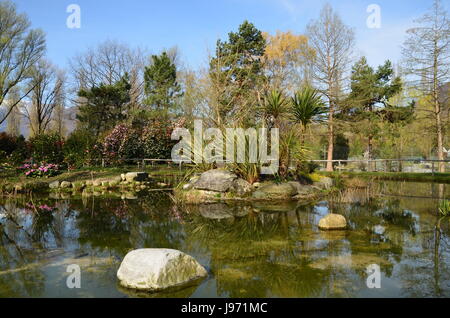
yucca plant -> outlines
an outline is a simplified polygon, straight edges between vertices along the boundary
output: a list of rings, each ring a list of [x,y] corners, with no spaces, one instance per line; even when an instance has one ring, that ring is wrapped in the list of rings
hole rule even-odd
[[[273,90],[266,94],[263,101],[263,105],[259,109],[265,121],[271,125],[272,127],[279,128],[279,123],[282,118],[287,114],[289,110],[287,101],[284,97],[282,92],[277,90]]]
[[[303,160],[308,156],[309,151],[300,141],[298,131],[292,128],[287,130],[284,134],[280,136],[279,159],[280,166],[279,169],[279,177],[283,179],[287,178],[289,167],[292,161],[296,161]]]
[[[260,169],[260,165],[256,163],[252,163],[246,162],[244,163],[234,163],[232,166],[233,171],[240,177],[242,178],[251,184],[255,183],[259,179]]]
[[[301,125],[301,131],[302,135],[303,135],[308,125],[313,122],[322,120],[322,116],[327,112],[325,105],[320,96],[317,90],[310,87],[306,87],[296,93],[291,99],[291,109],[292,121],[296,123]]]

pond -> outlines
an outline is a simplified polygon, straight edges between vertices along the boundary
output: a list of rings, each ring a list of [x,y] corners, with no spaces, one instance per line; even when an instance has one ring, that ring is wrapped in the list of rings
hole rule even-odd
[[[31,197],[4,198],[0,200],[0,297],[261,297],[450,297],[450,228],[448,218],[441,220],[438,231],[438,198],[450,197],[450,185],[424,183],[384,182],[376,184],[377,197],[368,196],[368,190],[355,191],[336,198],[305,205],[295,202],[242,205],[217,204],[192,207],[175,206],[167,191],[141,193],[137,198],[103,197],[73,197],[69,198]],[[142,247],[175,248],[193,256],[208,270],[209,275],[199,285],[168,293],[137,294],[118,286],[116,273],[121,261],[128,251]],[[345,215],[349,225],[348,231],[322,232],[317,227],[319,219],[331,211]],[[381,272],[381,288],[368,288],[366,267],[377,263]],[[70,264],[79,264],[81,271],[81,288],[68,288],[66,282]]]

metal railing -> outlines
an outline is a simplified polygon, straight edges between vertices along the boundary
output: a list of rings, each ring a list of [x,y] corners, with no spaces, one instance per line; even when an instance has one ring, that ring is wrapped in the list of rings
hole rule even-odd
[[[349,159],[341,159],[325,160],[314,159],[310,160],[305,160],[308,162],[317,163],[322,166],[321,168],[325,169],[328,162],[332,162],[334,170],[339,171],[367,171],[374,172],[378,171],[389,172],[414,172],[433,173],[438,172],[439,164],[443,162],[445,171],[450,171],[450,159],[441,160],[433,159]],[[115,159],[115,162],[134,163],[139,168],[145,168],[148,166],[155,167],[156,164],[163,163],[170,167],[170,166],[177,165],[180,170],[188,163],[171,159],[139,158],[123,158],[121,159]],[[107,167],[109,165],[116,165],[108,163],[108,160],[104,158],[94,159],[93,160],[103,167]],[[293,160],[290,166],[293,168],[296,162]]]
[[[389,172],[414,172],[433,173],[438,172],[439,165],[443,163],[445,171],[450,171],[450,160],[448,159],[443,160],[433,159],[358,159],[335,159],[333,160],[309,160],[309,162],[313,162],[323,164],[323,168],[325,168],[328,162],[332,162],[334,170],[343,171],[347,170],[350,171],[367,171],[374,172],[378,171]]]

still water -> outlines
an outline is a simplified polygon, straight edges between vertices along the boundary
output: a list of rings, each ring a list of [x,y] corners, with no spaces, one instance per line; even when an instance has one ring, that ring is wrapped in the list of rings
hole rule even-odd
[[[192,207],[175,206],[166,191],[142,193],[137,197],[82,197],[60,198],[40,197],[0,198],[0,297],[266,297],[450,297],[450,231],[449,218],[439,220],[437,210],[438,198],[450,198],[450,185],[415,183],[385,182],[376,185],[376,197],[368,196],[368,190],[354,191],[338,197],[305,205],[296,203],[237,205],[218,204]],[[209,276],[197,286],[170,293],[136,294],[118,286],[116,272],[125,254],[130,250],[143,247],[178,249],[195,257],[209,272]],[[347,231],[321,232],[317,227],[319,219],[331,211],[345,215],[350,227]],[[381,270],[381,289],[368,289],[366,267],[371,264],[378,264]],[[68,276],[67,267],[75,263],[81,267],[81,288],[69,289],[66,284]]]

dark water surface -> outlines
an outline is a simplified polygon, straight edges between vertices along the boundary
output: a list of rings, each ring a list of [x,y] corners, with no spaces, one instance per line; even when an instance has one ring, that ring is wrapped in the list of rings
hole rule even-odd
[[[423,297],[450,297],[450,233],[449,218],[439,220],[437,208],[439,198],[450,197],[450,185],[419,183],[386,182],[377,185],[378,198],[367,198],[367,190],[351,192],[337,198],[306,205],[287,203],[236,205],[218,204],[183,208],[174,206],[166,192],[148,192],[138,196],[65,198],[36,197],[0,198],[0,297],[119,297],[138,296],[161,297]],[[209,275],[200,285],[169,293],[137,295],[118,286],[116,272],[122,259],[129,250],[144,247],[179,249],[193,256],[208,269]],[[318,220],[330,211],[345,215],[351,228],[346,231],[321,232],[317,229]],[[368,289],[366,267],[375,263],[381,267],[381,289]],[[67,267],[75,263],[81,267],[81,289],[71,289],[65,284],[68,276]]]

